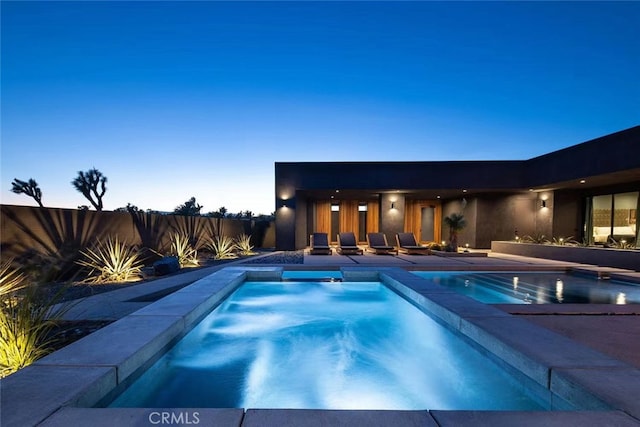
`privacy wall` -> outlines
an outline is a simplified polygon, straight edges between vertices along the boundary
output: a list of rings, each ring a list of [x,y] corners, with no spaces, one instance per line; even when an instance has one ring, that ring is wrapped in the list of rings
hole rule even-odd
[[[202,246],[208,236],[221,235],[233,238],[243,233],[251,236],[253,246],[258,247],[273,247],[275,243],[274,228],[271,221],[246,220],[225,218],[221,219],[198,216],[167,215],[143,212],[125,212],[97,211],[6,205],[2,205],[0,215],[0,238],[2,259],[17,258],[29,253],[52,255],[68,250],[89,247],[99,239],[117,236],[120,241],[159,251],[170,246],[171,236],[176,232],[187,235],[194,245]]]

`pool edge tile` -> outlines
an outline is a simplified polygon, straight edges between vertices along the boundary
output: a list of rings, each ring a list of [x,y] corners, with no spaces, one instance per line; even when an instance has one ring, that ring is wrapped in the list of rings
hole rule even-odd
[[[290,427],[307,425],[320,426],[343,427],[363,426],[372,427],[387,427],[393,425],[405,427],[437,427],[438,425],[428,411],[424,410],[408,411],[382,410],[325,410],[303,409],[247,409],[242,427]]]
[[[63,406],[74,405],[90,406],[98,401],[117,385],[117,375],[115,367],[55,366],[43,366],[31,365],[11,375],[0,380],[2,410],[0,416],[0,420],[3,427],[19,427],[35,425],[41,422]]]

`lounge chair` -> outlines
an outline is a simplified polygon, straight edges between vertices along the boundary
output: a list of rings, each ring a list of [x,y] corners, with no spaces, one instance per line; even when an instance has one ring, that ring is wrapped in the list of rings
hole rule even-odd
[[[387,254],[394,253],[398,254],[398,250],[394,247],[388,245],[386,237],[384,233],[367,233],[367,244],[368,242],[367,250],[376,254]]]
[[[332,250],[329,245],[327,233],[313,233],[310,237],[310,255],[332,255]]]
[[[398,251],[408,254],[419,254],[428,255],[431,253],[430,248],[426,246],[418,245],[416,241],[413,233],[396,233],[396,239],[398,246]]]
[[[338,233],[338,246],[337,250],[339,254],[344,255],[348,255],[363,254],[363,250],[357,246],[355,235],[353,232],[348,232],[344,233]]]

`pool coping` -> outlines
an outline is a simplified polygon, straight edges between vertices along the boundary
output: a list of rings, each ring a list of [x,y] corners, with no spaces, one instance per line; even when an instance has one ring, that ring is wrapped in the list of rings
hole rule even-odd
[[[151,412],[192,413],[196,410],[134,408],[128,411],[121,408],[86,408],[110,399],[133,379],[138,371],[147,367],[187,332],[203,317],[246,280],[280,280],[284,267],[229,266],[223,268],[167,296],[44,358],[1,381],[2,426],[49,425],[69,425],[69,420],[82,415],[84,423],[100,426],[100,420],[120,419],[138,423],[145,417],[150,424]],[[550,407],[560,412],[476,411],[382,411],[411,419],[419,413],[419,419],[443,422],[466,415],[477,421],[486,417],[506,420],[519,415],[540,420],[545,426],[555,419],[572,420],[578,426],[586,411],[566,411],[568,403],[584,409],[597,411],[598,417],[610,416],[614,419],[636,423],[640,418],[640,404],[636,397],[640,392],[640,370],[575,342],[561,335],[500,310],[449,290],[398,267],[349,266],[341,268],[344,279],[350,281],[380,281],[407,299],[420,309],[445,324],[521,373],[523,382],[531,381],[547,390]],[[281,421],[289,413],[291,417],[301,412],[282,410],[265,411],[234,409],[211,411],[202,408],[202,415],[226,425],[269,425],[265,417],[277,415]],[[338,412],[337,419],[366,416],[371,411],[314,411],[325,416]]]

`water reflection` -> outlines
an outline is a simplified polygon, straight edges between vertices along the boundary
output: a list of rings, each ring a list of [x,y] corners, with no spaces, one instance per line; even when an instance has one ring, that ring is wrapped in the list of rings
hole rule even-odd
[[[558,303],[562,303],[564,299],[563,294],[564,288],[564,284],[562,280],[558,279],[556,281],[556,298],[558,302]]]

